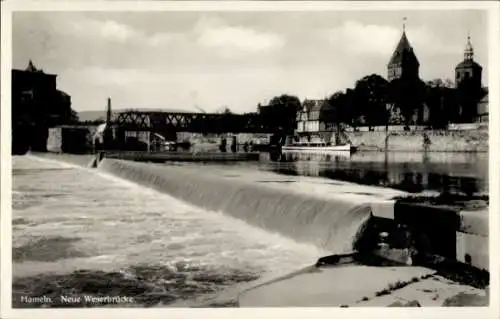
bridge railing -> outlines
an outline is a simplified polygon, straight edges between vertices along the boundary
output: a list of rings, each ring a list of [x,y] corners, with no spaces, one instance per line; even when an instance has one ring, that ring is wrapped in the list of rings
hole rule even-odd
[[[196,133],[223,133],[227,132],[238,133],[268,133],[269,129],[262,126],[258,113],[236,114],[184,113],[128,111],[116,114],[113,120],[114,124],[121,128],[128,130],[161,132],[164,131],[186,131]]]

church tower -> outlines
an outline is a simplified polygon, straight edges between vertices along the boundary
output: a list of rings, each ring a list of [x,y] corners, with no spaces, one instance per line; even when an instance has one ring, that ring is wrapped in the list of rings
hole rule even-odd
[[[473,60],[474,56],[473,48],[470,39],[468,35],[466,47],[464,53],[464,60],[457,65],[455,69],[455,83],[457,88],[463,85],[470,84],[475,90],[480,90],[482,86],[482,67],[477,63]]]
[[[412,47],[409,42],[405,30],[405,24],[403,24],[403,31],[402,36],[388,64],[388,80],[390,81],[401,78],[418,79],[419,77],[419,62],[414,52]]]
[[[459,101],[459,107],[457,112],[459,122],[468,123],[475,121],[478,115],[478,103],[483,95],[482,82],[482,67],[474,61],[474,51],[470,40],[470,36],[468,36],[463,61],[458,64],[455,69],[455,83]]]

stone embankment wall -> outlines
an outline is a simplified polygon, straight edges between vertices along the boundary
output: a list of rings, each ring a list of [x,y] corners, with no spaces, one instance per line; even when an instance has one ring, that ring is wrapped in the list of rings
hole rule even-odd
[[[448,152],[488,152],[489,135],[487,130],[458,131],[443,131],[434,130],[418,131],[382,132],[378,131],[366,132],[346,132],[345,134],[352,145],[357,146],[359,150],[384,151],[425,151]]]
[[[177,142],[184,142],[188,141],[194,144],[220,144],[221,140],[223,137],[228,139],[228,143],[231,143],[232,136],[236,136],[239,144],[242,144],[246,142],[252,142],[255,144],[265,144],[269,143],[270,138],[271,134],[259,133],[240,133],[232,134],[234,133],[211,134],[206,134],[183,132],[177,132]]]
[[[429,248],[426,252],[470,265],[478,269],[489,271],[489,207],[480,207],[476,209],[453,207],[453,205],[440,205],[412,202],[407,199],[382,202],[377,205],[372,205],[372,215],[379,231],[385,227],[390,234],[395,225],[406,225],[411,232],[413,238],[426,238],[421,243],[425,243],[422,247]]]
[[[92,138],[96,128],[96,126],[74,126],[66,125],[52,128],[49,128],[47,142],[47,150],[50,152],[76,153],[78,154],[87,152],[92,150]]]

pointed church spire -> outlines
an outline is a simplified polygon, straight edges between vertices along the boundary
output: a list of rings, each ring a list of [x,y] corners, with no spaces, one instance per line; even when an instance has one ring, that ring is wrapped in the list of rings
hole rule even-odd
[[[411,45],[407,37],[406,32],[406,22],[407,18],[403,17],[403,31],[400,39],[389,61],[388,66],[388,77],[389,81],[403,76],[411,78],[418,78],[419,62]]]
[[[470,35],[468,32],[467,41],[466,47],[464,53],[464,60],[467,61],[472,61],[473,59],[474,52],[473,49],[470,39]]]
[[[402,35],[390,60],[389,65],[394,64],[401,63],[403,59],[408,59],[412,60],[418,64],[418,61],[413,51],[413,49],[407,37],[406,32],[406,17],[404,17],[403,20],[404,21],[403,26],[403,31]]]
[[[34,72],[38,71],[36,67],[34,65],[31,59],[30,58],[28,65],[26,69],[26,71],[33,72]]]

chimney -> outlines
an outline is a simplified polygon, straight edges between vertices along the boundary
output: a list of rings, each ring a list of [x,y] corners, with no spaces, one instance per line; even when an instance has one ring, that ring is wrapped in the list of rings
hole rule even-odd
[[[109,97],[107,100],[107,111],[106,120],[106,124],[108,127],[111,123],[111,100]]]

